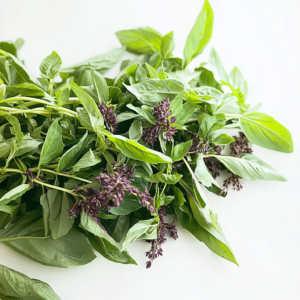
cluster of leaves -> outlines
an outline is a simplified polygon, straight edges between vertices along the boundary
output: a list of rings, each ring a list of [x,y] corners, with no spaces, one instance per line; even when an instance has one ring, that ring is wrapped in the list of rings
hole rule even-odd
[[[22,40],[0,43],[0,242],[35,261],[48,266],[65,267],[87,264],[95,258],[94,250],[113,262],[128,264],[137,264],[126,249],[136,240],[143,239],[151,242],[151,249],[147,254],[149,268],[155,258],[161,255],[166,232],[177,239],[176,223],[166,224],[162,215],[173,214],[180,224],[216,254],[236,264],[236,259],[207,198],[208,191],[220,196],[226,196],[230,184],[239,191],[242,187],[241,180],[286,180],[275,169],[252,154],[251,144],[286,153],[294,151],[290,132],[268,114],[257,112],[259,105],[252,108],[246,102],[247,84],[238,68],[227,74],[216,51],[212,49],[209,56],[209,64],[203,63],[191,73],[187,68],[188,64],[203,51],[212,36],[213,14],[210,3],[206,1],[188,37],[184,50],[184,59],[173,57],[174,43],[173,32],[163,35],[149,27],[120,31],[116,33],[123,47],[69,67],[63,67],[60,56],[54,51],[40,64],[41,78],[34,78],[17,57],[17,51],[23,44]],[[2,299],[59,299],[49,286],[0,265],[0,295]],[[113,80],[102,75],[120,60],[125,50],[137,54],[135,59],[122,61],[120,72]],[[215,180],[222,170],[227,170],[230,174],[223,187]],[[239,138],[230,134],[235,129],[241,132]]]

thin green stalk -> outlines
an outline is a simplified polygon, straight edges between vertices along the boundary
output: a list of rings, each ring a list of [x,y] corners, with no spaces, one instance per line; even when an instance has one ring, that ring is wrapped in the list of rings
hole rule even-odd
[[[50,188],[59,190],[70,194],[74,196],[74,197],[78,196],[78,195],[70,190],[56,186],[42,182],[38,180],[34,179],[33,178],[34,183],[35,181],[36,183]]]
[[[162,196],[166,188],[167,184],[165,183],[161,193],[160,196]]]
[[[3,171],[8,172],[14,172],[23,174],[24,172],[18,169],[8,168],[4,169],[2,169]],[[1,170],[0,172],[1,174]]]
[[[75,176],[67,174],[61,173],[46,169],[40,169],[40,171],[45,172],[51,173],[59,176],[63,176],[75,179],[88,183],[92,183],[92,181],[88,180]]]
[[[9,98],[1,100],[0,99],[0,104],[3,103],[5,103],[17,101],[28,101],[38,103],[44,104],[52,106],[56,106],[56,105],[50,102],[44,100],[28,97],[11,97],[13,98]]]

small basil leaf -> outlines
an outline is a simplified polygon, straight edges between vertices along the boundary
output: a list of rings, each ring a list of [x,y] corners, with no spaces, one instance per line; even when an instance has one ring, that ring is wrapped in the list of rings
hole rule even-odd
[[[62,141],[62,130],[60,126],[59,125],[59,119],[56,119],[51,125],[48,130],[46,138],[42,148],[40,157],[39,166],[43,165],[47,165],[62,154],[64,146],[63,142]]]

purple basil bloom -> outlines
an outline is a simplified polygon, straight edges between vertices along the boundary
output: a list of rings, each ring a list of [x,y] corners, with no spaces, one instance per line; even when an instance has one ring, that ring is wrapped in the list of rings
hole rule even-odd
[[[112,106],[108,107],[107,108],[105,104],[99,104],[98,107],[104,119],[107,130],[113,133],[117,130],[118,126],[117,119],[117,115],[118,114],[114,113],[114,107]]]
[[[134,178],[134,169],[124,165],[119,165],[113,164],[114,174],[108,174],[105,169],[95,180],[101,185],[101,190],[94,188],[88,188],[84,189],[84,186],[80,188],[76,188],[75,192],[79,195],[83,196],[85,199],[81,200],[77,203],[75,203],[69,211],[69,216],[78,216],[82,210],[89,214],[92,218],[98,222],[97,216],[99,213],[99,209],[102,208],[107,211],[112,207],[119,207],[121,202],[124,202],[125,193],[136,195],[143,206],[148,208],[150,212],[154,211],[153,199],[145,187],[143,192],[132,186],[130,180]]]
[[[157,239],[153,240],[146,240],[151,244],[151,248],[150,250],[146,252],[146,257],[150,258],[148,259],[150,260],[146,262],[146,267],[147,269],[151,267],[154,259],[158,258],[158,257],[163,255],[163,250],[161,247],[164,242],[166,242],[166,238],[165,237],[167,232],[168,232],[170,236],[176,240],[178,238],[177,229],[174,223],[174,222],[169,224],[164,222],[164,216],[166,215],[165,206],[161,206],[158,210],[158,215],[160,220],[157,231]]]
[[[239,132],[240,137],[238,137],[234,136],[235,140],[236,141],[231,144],[230,143],[231,152],[235,157],[239,157],[240,154],[245,153],[250,153],[250,154],[254,151],[248,146],[249,141],[243,132]]]
[[[170,110],[170,101],[171,100],[167,99],[166,100],[162,100],[159,105],[154,107],[153,110],[152,115],[157,117],[156,123],[154,127],[151,127],[144,130],[144,141],[149,144],[153,146],[153,145],[157,140],[158,136],[160,132],[162,133],[162,137],[164,141],[171,141],[172,136],[177,132],[177,130],[176,126],[171,126],[172,123],[173,125],[176,121],[176,116],[172,116],[169,121],[169,117],[172,115],[172,110]]]

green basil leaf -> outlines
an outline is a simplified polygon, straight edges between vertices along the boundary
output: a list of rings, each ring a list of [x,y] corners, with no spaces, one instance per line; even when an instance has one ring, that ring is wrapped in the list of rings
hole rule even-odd
[[[147,105],[153,106],[156,105],[164,99],[168,98],[171,100],[175,98],[180,92],[188,88],[187,84],[179,80],[167,78],[168,79],[150,79],[146,81],[130,86],[124,85],[128,90],[130,92],[136,96],[138,100]]]
[[[129,138],[132,140],[138,141],[141,138],[143,134],[143,130],[142,123],[139,121],[135,120],[132,124],[129,130]]]
[[[72,202],[68,194],[62,192],[55,189],[48,189],[47,197],[49,204],[50,215],[49,216],[49,227],[51,231],[51,235],[54,240],[58,239],[66,235],[70,231],[72,227],[74,222],[74,218],[69,217],[68,212],[72,204]]]
[[[175,47],[174,39],[173,35],[173,31],[169,32],[169,33],[162,37],[161,50],[162,57],[165,59],[170,58]]]
[[[9,297],[7,298],[0,298],[3,299],[14,299],[33,300],[31,299],[40,300],[60,300],[60,298],[53,290],[49,285],[44,282],[34,279],[32,279],[18,272],[8,268],[0,264],[0,279],[1,283],[0,288],[0,293]]]
[[[62,61],[59,55],[54,51],[42,61],[39,68],[40,68],[41,75],[45,78],[50,80],[55,78],[58,76],[58,72],[62,64]]]
[[[161,34],[155,30],[151,28],[147,27],[139,27],[139,28],[128,30],[124,30],[116,32],[117,37],[123,46],[126,46],[126,50],[133,53],[138,54],[154,54],[160,51],[161,47]]]
[[[90,149],[73,167],[73,171],[74,173],[78,172],[83,169],[88,168],[97,164],[101,162],[101,158],[94,154],[94,152]]]
[[[171,157],[173,161],[174,162],[179,161],[183,159],[187,153],[192,143],[192,140],[190,140],[190,141],[176,145],[172,150]]]
[[[219,156],[215,155],[214,157],[218,159],[223,165],[233,173],[247,180],[254,180],[258,179],[263,180],[270,180],[285,181],[287,180],[269,165],[260,159],[253,155],[245,153],[240,156],[240,158],[229,156]]]
[[[186,44],[184,49],[185,67],[197,56],[201,54],[210,40],[212,36],[214,16],[214,14],[209,2],[205,0],[203,7],[187,39]]]
[[[203,158],[203,154],[201,153],[197,158],[196,162],[195,175],[198,181],[202,183],[205,187],[210,187],[213,185],[218,186],[218,184],[215,180],[211,174],[208,170],[204,162]]]
[[[121,215],[116,218],[118,219],[113,220],[109,226],[109,229],[113,238],[118,242],[119,242],[124,239],[129,229],[130,224],[128,215]]]
[[[252,143],[268,149],[289,153],[293,153],[293,143],[291,134],[287,128],[286,128],[270,116],[264,113],[256,112],[246,113],[240,116],[239,115],[242,130],[250,141]]]
[[[128,79],[131,85],[135,84],[136,83],[142,82],[148,79],[147,76],[146,70],[138,63],[137,64],[133,64],[133,65],[126,69],[126,73],[128,77]]]
[[[127,104],[127,107],[135,111],[140,115],[146,119],[146,120],[152,124],[155,124],[155,120],[156,121],[152,114],[153,113],[150,113],[147,109],[143,108],[135,107],[131,104]],[[134,117],[136,116],[134,113]]]
[[[143,206],[142,205],[135,196],[127,194],[126,194],[124,198],[124,202],[120,202],[120,206],[118,207],[111,207],[109,211],[111,213],[114,215],[125,215],[129,214],[134,211],[139,209]]]
[[[178,115],[176,120],[176,124],[179,125],[184,125],[190,118],[193,114],[195,110],[196,106],[188,102],[184,104],[182,109],[180,113]]]
[[[14,130],[14,134],[16,138],[16,142],[18,146],[22,141],[23,139],[23,133],[22,133],[20,124],[17,118],[11,115],[4,115],[4,116],[7,120],[12,126]]]
[[[47,165],[62,154],[64,146],[63,142],[62,141],[62,130],[59,124],[59,119],[56,119],[51,125],[48,130],[46,138],[42,148],[40,157],[39,166],[43,165]]]
[[[238,88],[246,98],[248,91],[248,85],[239,69],[236,67],[234,67],[229,76],[230,81],[231,85],[237,90]]]
[[[3,243],[21,254],[31,259],[44,265],[65,268],[72,266],[77,266],[84,265],[92,261],[96,257],[83,234],[72,228],[68,233],[68,234],[56,240],[52,239],[51,237],[47,238],[39,238],[31,237],[19,239],[14,239]]]
[[[182,91],[172,100],[170,105],[170,109],[172,112],[171,116],[175,116],[177,117],[181,112],[183,108],[183,101],[184,91]]]
[[[23,82],[25,83],[19,83],[21,84],[7,86],[6,90],[7,92],[6,96],[9,97],[25,96],[26,97],[35,97],[42,98],[51,102],[55,102],[55,99],[47,93],[41,88],[31,83]]]
[[[50,231],[49,227],[49,223],[50,211],[49,203],[46,192],[45,195],[44,193],[40,198],[40,203],[43,208],[43,221],[45,232],[45,236],[48,236]]]
[[[122,244],[122,251],[124,250],[136,240],[143,239],[151,240],[157,238],[157,228],[159,223],[159,219],[158,218],[154,218],[152,219],[147,220],[143,221],[140,221],[131,227],[128,232]]]
[[[90,242],[94,249],[106,258],[114,262],[126,264],[137,264],[134,260],[129,254],[128,252],[120,249],[120,245],[113,238],[109,236],[103,228],[92,219],[89,215],[82,211],[81,216],[81,227],[88,231],[87,235]]]
[[[152,78],[160,79],[159,75],[158,74],[154,68],[150,65],[146,63],[145,63],[147,70],[151,79]]]
[[[100,111],[94,100],[85,92],[76,87],[72,82],[71,85],[72,89],[80,100],[81,104],[84,106],[85,112],[85,120],[82,125],[87,127],[90,131],[98,132],[105,127],[104,126],[104,121]],[[79,119],[81,123],[81,119],[79,118]]]
[[[122,136],[118,135],[111,135],[106,137],[115,144],[124,155],[128,157],[133,159],[142,161],[153,164],[161,163],[172,162],[171,158],[161,153],[143,146],[134,141],[128,139]]]
[[[229,83],[229,79],[227,74],[223,66],[219,56],[214,48],[212,48],[210,53],[209,56],[209,62],[212,68],[212,71],[216,80],[220,83],[223,81],[226,83]]]
[[[175,184],[181,179],[182,175],[175,172],[172,174],[165,174],[161,171],[149,177],[147,180],[153,183],[159,183],[161,182],[167,184]]]
[[[241,108],[239,104],[238,103],[238,99],[234,96],[229,96],[231,97],[226,97],[222,104],[221,104],[215,112],[217,114],[222,114],[220,113],[229,114],[241,114]]]
[[[109,93],[107,84],[102,74],[96,71],[92,71],[92,77],[94,85],[97,91],[98,97],[100,103],[106,103],[109,99]]]
[[[222,114],[214,115],[210,115],[206,113],[201,113],[198,118],[199,128],[199,133],[200,137],[204,139],[207,135],[210,132],[214,130],[221,129],[225,124],[225,116]]]
[[[62,106],[68,103],[70,96],[70,90],[69,88],[66,88],[62,89],[56,92],[55,95],[57,99],[58,105],[61,106]]]
[[[199,79],[199,83],[200,87],[205,86],[211,87],[215,88],[219,90],[222,90],[220,84],[216,81],[213,73],[205,68],[201,67],[196,69],[198,71],[200,71]]]
[[[39,81],[32,75],[30,73],[26,68],[23,63],[14,56],[11,54],[2,50],[0,50],[0,60],[5,59],[9,64],[10,76],[6,76],[11,78],[9,80],[9,85],[14,85],[19,84],[25,82],[32,83],[40,87],[41,87],[41,85]],[[0,66],[0,72],[4,73],[2,74],[7,74],[7,70],[1,68]]]
[[[75,71],[79,68],[83,66],[88,66],[103,74],[104,73],[111,68],[120,60],[123,55],[125,51],[124,47],[116,49],[115,49],[104,54],[95,57],[65,68],[61,68],[59,71],[60,74],[63,79],[67,78],[69,76],[73,75]]]
[[[65,169],[73,165],[77,160],[80,155],[81,155],[85,148],[87,143],[87,140],[88,132],[86,132],[77,144],[64,153],[59,162],[57,168],[58,172],[60,172]]]
[[[233,143],[235,140],[234,138],[224,133],[219,134],[215,133],[216,134],[213,134],[210,140],[211,140],[211,144],[212,143],[215,145],[225,145]]]
[[[121,122],[125,121],[138,117],[138,115],[131,112],[123,112],[125,113],[118,114],[117,117],[117,123],[121,123]]]
[[[24,136],[22,141],[18,146],[17,151],[15,155],[15,157],[22,156],[22,155],[32,151],[38,148],[41,143],[42,145],[42,142],[36,140],[28,136]],[[1,149],[1,145],[0,143],[0,147]]]
[[[222,231],[221,226],[218,224],[217,230],[212,226],[207,226],[203,227],[198,224],[188,207],[184,204],[183,211],[179,207],[175,207],[176,214],[182,227],[186,229],[192,233],[198,240],[202,242],[212,251],[221,257],[225,259],[238,265],[230,246]]]
[[[5,194],[0,198],[0,208],[1,210],[1,206],[5,205],[14,200],[15,200],[20,197],[29,190],[31,189],[31,185],[29,184],[21,184],[11,190]]]

